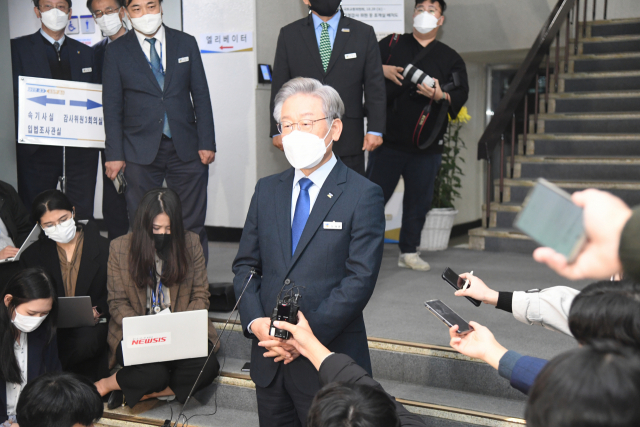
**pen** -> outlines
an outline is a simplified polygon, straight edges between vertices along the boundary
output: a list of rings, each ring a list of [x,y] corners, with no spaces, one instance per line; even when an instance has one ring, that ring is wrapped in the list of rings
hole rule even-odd
[[[467,288],[470,286],[469,279],[467,279],[466,278],[465,283],[463,287],[463,290],[469,289]],[[473,269],[469,274],[472,276],[473,274]]]

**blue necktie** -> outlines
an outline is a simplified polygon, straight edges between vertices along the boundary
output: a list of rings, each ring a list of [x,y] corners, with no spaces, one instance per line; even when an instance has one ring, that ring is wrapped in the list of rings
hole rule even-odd
[[[314,184],[309,178],[303,178],[299,180],[300,192],[297,201],[292,226],[292,256],[294,254],[307,221],[310,213],[310,199],[308,190]]]
[[[154,75],[161,89],[164,90],[164,72],[163,68],[162,63],[155,47],[156,38],[144,38],[150,45],[150,64]],[[163,134],[170,138],[171,138],[171,134],[169,126],[168,117],[165,111],[163,129]]]

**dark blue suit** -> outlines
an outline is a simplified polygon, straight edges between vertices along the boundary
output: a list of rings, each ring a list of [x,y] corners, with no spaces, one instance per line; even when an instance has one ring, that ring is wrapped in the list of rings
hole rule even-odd
[[[104,175],[103,178],[103,192],[102,207],[104,220],[108,233],[109,241],[128,233],[129,227],[128,215],[125,196],[122,194],[118,194],[113,182]],[[104,62],[105,51],[109,41],[109,37],[105,37],[102,41],[93,46],[96,81],[102,84],[102,70]],[[106,170],[105,165],[105,153],[102,149],[101,156],[103,171]]]
[[[55,188],[59,177],[62,173],[62,147],[17,144],[18,191],[26,207],[31,208],[32,201],[42,191]],[[93,211],[99,151],[95,149],[70,147],[66,151],[67,195],[76,208],[77,219],[93,218]],[[48,58],[48,49],[53,49],[38,31],[36,33],[11,40],[12,65],[14,89],[14,98],[17,130],[18,99],[18,76],[24,76],[54,79]],[[96,83],[93,49],[73,39],[66,37],[61,51],[66,50],[62,55],[62,61],[68,62],[70,74],[66,77],[72,81]]]
[[[204,224],[206,213],[208,174],[208,166],[201,163],[198,150],[216,151],[211,101],[201,56],[195,37],[165,26],[166,58],[166,71],[164,77],[164,88],[160,87],[136,36],[135,31],[130,31],[110,44],[106,50],[102,75],[106,139],[106,161],[126,161],[125,177],[128,184],[126,195],[128,210],[133,218],[141,197],[153,188],[162,186],[163,181],[180,195],[183,207],[183,217],[185,228],[199,234],[206,260],[208,256],[207,240]],[[172,139],[163,138],[162,132],[165,112],[168,118]]]
[[[49,335],[46,327],[40,326],[38,329],[28,334],[27,345],[28,345],[27,354],[27,382],[31,381],[44,374],[50,372],[57,372],[62,370],[58,356],[57,341],[55,335],[49,343]],[[0,379],[0,423],[7,421],[7,409],[6,382]]]
[[[287,365],[263,357],[264,349],[258,346],[258,340],[247,331],[248,324],[257,318],[269,317],[276,304],[278,293],[284,284],[292,282],[303,288],[301,292],[300,308],[318,339],[332,351],[347,354],[371,374],[371,366],[365,326],[362,312],[373,293],[382,258],[385,222],[382,189],[347,167],[339,159],[320,190],[293,256],[291,254],[291,209],[294,169],[264,178],[257,183],[247,216],[238,253],[233,265],[235,294],[240,296],[249,270],[254,267],[263,277],[255,277],[248,286],[239,306],[245,336],[252,339],[251,376],[257,387],[261,426],[266,415],[265,406],[282,403],[261,399],[261,389],[269,387],[269,396],[275,395],[278,388],[286,402],[287,396],[277,384],[282,375],[291,380],[300,392],[312,398],[320,386],[317,372],[308,360],[302,356]],[[288,393],[302,422],[307,421],[304,402],[299,405],[295,393]],[[342,222],[342,229],[324,229],[324,221]],[[270,423],[285,425],[285,420],[281,418]]]
[[[538,375],[547,364],[548,360],[527,356],[523,356],[517,360],[513,369],[510,381],[510,385],[523,393],[528,395],[529,392]]]

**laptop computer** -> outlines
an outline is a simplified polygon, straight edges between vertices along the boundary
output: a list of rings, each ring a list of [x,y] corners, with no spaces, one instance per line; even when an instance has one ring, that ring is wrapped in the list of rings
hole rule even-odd
[[[18,261],[22,253],[32,244],[37,240],[40,234],[41,230],[40,225],[36,224],[20,248],[18,252],[15,257],[8,258],[0,260],[0,264],[8,262]]]
[[[123,329],[122,351],[125,366],[202,357],[206,357],[208,353],[208,325],[209,321],[207,309],[165,314],[128,317],[124,318],[122,323]]]
[[[95,324],[91,302],[91,298],[88,296],[79,296],[77,297],[58,297],[58,303],[59,305],[57,327],[60,328],[74,328],[88,326],[94,326]]]

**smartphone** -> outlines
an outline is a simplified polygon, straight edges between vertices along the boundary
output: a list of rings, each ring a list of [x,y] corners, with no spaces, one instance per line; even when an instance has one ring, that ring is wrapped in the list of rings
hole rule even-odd
[[[243,372],[250,372],[250,362],[246,362],[242,367],[241,370]]]
[[[462,278],[457,274],[447,267],[442,274],[442,278],[448,283],[456,290],[461,290],[464,285],[466,280]],[[477,307],[481,305],[481,301],[475,299],[467,296],[468,297],[464,297]]]
[[[583,221],[583,209],[573,203],[569,194],[543,178],[539,178],[535,186],[529,193],[525,199],[522,210],[517,216],[514,222],[514,227],[521,231],[543,246],[549,247],[566,257],[569,263],[573,262],[582,249],[586,241],[586,236]]]
[[[459,329],[458,328],[457,334],[464,335],[474,330],[470,325],[442,301],[435,299],[437,300],[431,300],[424,303],[427,309],[449,327],[449,328],[457,324]]]

